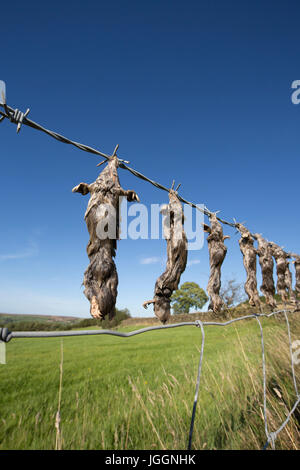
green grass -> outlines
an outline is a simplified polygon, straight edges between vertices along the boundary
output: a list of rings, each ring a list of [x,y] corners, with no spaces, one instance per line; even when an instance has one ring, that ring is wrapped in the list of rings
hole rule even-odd
[[[155,331],[129,338],[106,336],[93,336],[58,339],[13,339],[7,346],[7,365],[0,365],[0,449],[54,449],[56,440],[55,418],[58,406],[61,352],[61,340],[63,344],[63,355],[60,428],[63,449],[186,449],[187,443],[201,343],[201,330],[193,326]],[[262,369],[259,327],[254,319],[223,327],[205,327],[206,338],[203,367],[194,433],[193,446],[199,449],[260,449],[265,442],[264,425],[262,418]],[[285,322],[274,319],[265,319],[263,323],[267,354],[269,426],[270,430],[277,429],[295,400],[289,366],[290,362]],[[278,448],[300,448],[298,424],[294,419],[282,432],[278,441]],[[294,340],[300,338],[299,319],[290,322]]]

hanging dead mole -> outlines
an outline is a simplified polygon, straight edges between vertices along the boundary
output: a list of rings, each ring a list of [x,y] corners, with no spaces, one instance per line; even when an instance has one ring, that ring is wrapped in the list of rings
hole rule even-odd
[[[174,182],[169,192],[169,204],[163,207],[160,212],[165,216],[165,226],[164,235],[167,240],[167,263],[165,272],[158,278],[155,284],[154,295],[153,299],[143,303],[144,308],[147,308],[149,304],[153,304],[156,317],[165,325],[170,316],[170,308],[171,296],[173,292],[178,289],[180,278],[186,267],[187,259],[187,238],[183,228],[184,219],[182,205],[177,196],[178,185],[175,191],[173,190]]]
[[[210,268],[210,275],[207,287],[207,291],[210,297],[210,302],[208,310],[213,310],[214,313],[219,313],[223,307],[223,302],[219,294],[221,286],[221,268],[227,252],[227,248],[224,243],[224,240],[231,237],[223,235],[223,230],[221,224],[218,222],[216,213],[209,214],[210,226],[203,223],[204,231],[209,233],[207,239],[209,252]]]
[[[283,302],[288,302],[288,297],[286,289],[285,275],[286,269],[288,265],[286,254],[279,246],[272,242],[269,243],[272,254],[275,259],[276,263],[277,281],[277,292],[281,297]]]
[[[85,288],[84,293],[87,298],[90,302],[90,312],[93,317],[103,319],[107,314],[111,320],[114,316],[117,293],[118,279],[116,267],[113,259],[116,253],[117,241],[119,238],[119,197],[126,197],[129,202],[140,201],[135,191],[131,190],[124,190],[120,184],[117,170],[119,165],[118,157],[115,155],[116,149],[114,153],[108,161],[107,165],[94,182],[90,184],[82,183],[73,188],[72,192],[78,192],[84,195],[90,193],[90,197],[87,209],[85,215],[85,219],[90,237],[87,247],[87,253],[90,260],[90,264],[84,274],[84,279],[83,284]],[[106,228],[113,231],[109,233],[105,230]],[[106,231],[106,237],[101,235]]]
[[[270,247],[269,242],[264,239],[261,234],[256,233],[252,236],[256,239],[258,243],[257,253],[259,257],[259,262],[261,267],[262,277],[262,284],[260,288],[265,297],[266,302],[272,309],[276,309],[276,303],[274,298],[275,292],[275,288],[273,276],[274,264],[272,256],[272,252]]]
[[[293,304],[297,304],[297,301],[296,296],[293,290],[292,281],[292,276],[291,272],[289,268],[289,262],[288,260],[287,268],[285,274],[285,281],[288,293],[289,293],[290,302]]]
[[[243,255],[243,261],[244,265],[247,275],[247,279],[245,285],[245,291],[249,298],[249,304],[256,307],[260,308],[261,306],[258,292],[257,288],[256,271],[256,257],[257,253],[254,245],[254,241],[249,230],[243,225],[239,223],[234,224],[241,234],[239,242],[240,249]]]
[[[292,277],[291,273],[289,269],[289,263],[288,258],[291,256],[287,253],[279,246],[273,242],[269,243],[273,255],[275,259],[276,263],[277,277],[277,292],[281,297],[284,303],[288,302],[289,298],[290,298],[291,303],[296,304],[297,302],[295,295],[292,288]]]
[[[294,264],[295,269],[295,273],[296,281],[295,290],[298,295],[300,295],[300,256],[296,254],[292,253],[289,255],[291,256],[295,259],[291,262]]]

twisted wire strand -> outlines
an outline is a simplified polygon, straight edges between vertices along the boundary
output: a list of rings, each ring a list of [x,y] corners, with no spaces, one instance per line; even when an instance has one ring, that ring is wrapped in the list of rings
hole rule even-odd
[[[12,122],[17,124],[19,129],[20,124],[24,124],[30,127],[43,132],[59,141],[76,147],[83,151],[97,155],[109,160],[110,156],[91,147],[72,140],[60,134],[50,130],[31,120],[26,117],[29,111],[28,109],[25,114],[5,104],[0,103],[0,106],[6,108],[7,112],[5,113],[0,110],[0,123],[3,119],[8,118]],[[120,163],[120,167],[130,172],[135,176],[151,184],[157,188],[169,193],[169,189],[161,184],[147,177],[138,171],[125,165],[126,161],[118,157]],[[204,209],[200,206],[188,201],[179,195],[178,197],[180,201],[198,210],[209,217],[213,212],[204,206]],[[235,228],[237,227],[236,221],[230,222],[217,216],[217,220],[223,224]]]
[[[89,153],[95,154],[109,160],[110,156],[91,147],[74,141],[60,134],[50,130],[33,121],[29,119],[23,115],[22,119],[22,123],[30,127],[43,132],[57,140],[63,143],[69,144]],[[167,192],[169,192],[169,188],[147,177],[138,171],[124,164],[125,160],[119,158],[120,164],[119,163],[120,168],[127,170],[135,176],[151,184],[157,188]],[[178,195],[179,200],[184,203],[196,209],[203,213],[204,215],[208,216],[212,213],[208,208],[204,207],[204,209],[200,206],[186,200]],[[18,123],[17,119],[12,119],[16,114],[15,110],[9,106],[5,105],[9,113],[9,115],[0,111],[0,115],[4,118],[8,118],[11,122]],[[235,223],[229,222],[218,217],[218,220],[222,223],[235,228]],[[0,103],[0,106],[4,107],[4,105]]]
[[[265,357],[264,344],[263,329],[260,321],[258,317],[256,317],[256,319],[259,325],[261,338],[262,359],[263,381],[263,409],[264,419],[265,433],[267,437],[267,442],[271,442],[272,448],[275,449],[275,440],[273,434],[270,434],[268,429],[267,414],[267,398],[266,377],[266,370]]]
[[[0,340],[7,342],[14,338],[35,338],[52,337],[73,336],[96,335],[103,335],[101,334],[112,335],[122,337],[129,337],[150,331],[156,330],[173,328],[185,326],[198,326],[198,320],[193,322],[184,322],[166,325],[160,325],[148,327],[133,331],[128,333],[110,330],[89,330],[67,331],[15,331],[11,332],[6,328],[0,328]],[[269,313],[271,314],[251,314],[232,319],[225,322],[218,322],[212,321],[202,322],[203,325],[208,326],[226,326],[235,322],[247,319],[259,317],[269,317],[284,312],[284,310],[280,310]]]
[[[197,326],[201,328],[202,339],[200,355],[198,369],[196,384],[195,394],[192,413],[190,428],[189,434],[188,449],[189,450],[191,450],[193,432],[196,413],[196,410],[198,399],[200,382],[202,369],[203,356],[204,352],[205,334],[203,324],[200,320],[197,320],[198,325]]]
[[[53,131],[49,130],[37,123],[25,117],[23,120],[23,124],[35,129],[43,132],[57,140],[63,143],[69,144],[89,153],[95,154],[100,156],[108,160],[109,156],[91,147],[74,141],[60,134]],[[1,115],[11,120],[15,114],[15,110],[6,104],[6,107],[11,115],[8,115],[0,111]],[[4,107],[5,106],[0,103],[0,106]]]
[[[292,348],[292,342],[291,337],[290,326],[288,316],[286,311],[284,311],[284,315],[286,320],[289,342],[290,355],[291,359],[291,364],[293,380],[296,396],[299,397],[299,395],[296,378],[294,364],[294,358]]]

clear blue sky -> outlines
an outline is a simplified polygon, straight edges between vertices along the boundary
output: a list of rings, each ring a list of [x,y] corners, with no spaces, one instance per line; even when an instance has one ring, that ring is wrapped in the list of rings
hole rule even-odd
[[[204,203],[212,210],[221,210],[222,217],[246,222],[251,231],[257,231],[290,250],[299,252],[299,143],[300,107],[291,103],[291,82],[300,78],[299,61],[299,1],[150,1],[65,1],[39,2],[4,2],[1,6],[1,79],[6,81],[8,105],[24,110],[31,108],[31,119],[71,138],[109,153],[120,143],[119,156],[129,160],[134,168],[168,186],[175,180],[182,183],[180,195],[197,203]],[[70,191],[80,181],[91,182],[97,177],[99,158],[58,142],[44,134],[24,126],[18,136],[14,124],[0,123],[1,156],[0,308],[1,312],[89,316],[89,305],[82,292],[81,283],[88,261],[85,249],[89,236],[83,218],[88,199]],[[116,261],[119,274],[118,308],[128,307],[134,316],[146,316],[140,304],[152,296],[155,280],[164,271],[165,240],[124,240],[119,243]],[[232,277],[244,282],[245,275],[237,236],[232,228],[224,228],[231,237],[223,270],[223,279]],[[125,188],[135,189],[145,204],[168,202],[166,194],[120,169],[121,184]],[[205,289],[209,273],[207,245],[202,250],[190,252],[190,264],[181,281],[196,281]],[[141,264],[144,258],[161,258],[157,263]]]

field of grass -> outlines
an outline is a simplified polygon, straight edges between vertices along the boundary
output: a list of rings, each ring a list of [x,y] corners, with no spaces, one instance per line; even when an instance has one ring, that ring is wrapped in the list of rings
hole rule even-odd
[[[186,449],[187,445],[201,343],[201,330],[192,325],[179,328],[155,331],[125,339],[105,335],[88,337],[37,339],[13,339],[7,346],[7,364],[0,367],[0,449],[54,449],[57,445],[55,424],[59,398],[60,372],[62,376],[59,446],[63,449]],[[206,337],[203,366],[193,440],[193,449],[261,449],[266,440],[263,419],[262,368],[260,334],[256,319],[236,323],[226,327],[205,327]],[[275,430],[285,418],[295,399],[290,367],[289,347],[285,321],[282,317],[262,320],[265,340],[268,390],[268,421],[270,431]],[[295,416],[278,437],[277,449],[300,449],[300,413],[296,411]],[[292,340],[300,339],[299,313],[291,316]],[[296,365],[296,370],[299,390],[300,365]],[[134,326],[121,329],[128,331]]]

